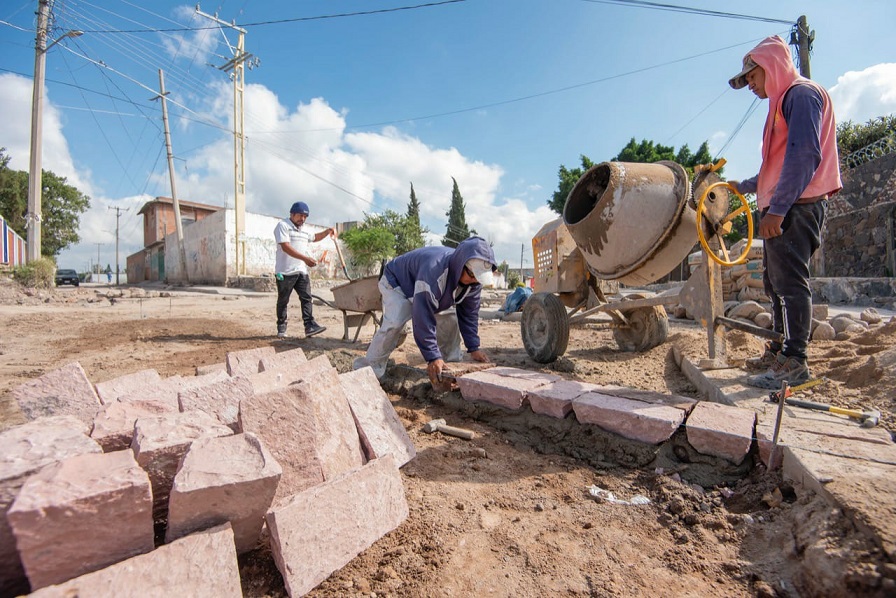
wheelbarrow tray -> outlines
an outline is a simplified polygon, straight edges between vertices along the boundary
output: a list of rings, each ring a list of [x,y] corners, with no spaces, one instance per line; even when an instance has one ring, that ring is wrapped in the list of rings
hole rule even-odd
[[[378,286],[379,276],[375,275],[357,279],[331,289],[334,299],[333,303],[339,309],[359,312],[382,311],[382,298]]]

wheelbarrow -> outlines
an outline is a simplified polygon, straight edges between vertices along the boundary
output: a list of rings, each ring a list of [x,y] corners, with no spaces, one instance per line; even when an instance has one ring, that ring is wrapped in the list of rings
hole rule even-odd
[[[343,313],[344,331],[343,340],[349,340],[351,330],[355,328],[352,342],[357,342],[361,330],[368,322],[373,321],[375,329],[381,325],[381,317],[376,314],[382,311],[382,298],[378,286],[379,276],[375,275],[356,279],[332,288],[333,302],[327,301],[319,297],[316,298],[331,307],[339,310]]]

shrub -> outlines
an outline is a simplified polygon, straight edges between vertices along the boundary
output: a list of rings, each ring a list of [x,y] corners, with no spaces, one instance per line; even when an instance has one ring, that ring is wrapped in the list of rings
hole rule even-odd
[[[41,258],[24,265],[13,269],[13,279],[24,287],[39,288],[52,288],[55,283],[56,264],[50,258]]]

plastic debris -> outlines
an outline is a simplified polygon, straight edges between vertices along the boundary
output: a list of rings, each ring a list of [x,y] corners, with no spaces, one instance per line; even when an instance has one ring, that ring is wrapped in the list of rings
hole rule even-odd
[[[646,505],[651,503],[650,499],[642,495],[635,495],[629,500],[623,500],[616,497],[612,492],[594,485],[587,488],[590,495],[597,500],[607,502],[613,504],[636,505]]]

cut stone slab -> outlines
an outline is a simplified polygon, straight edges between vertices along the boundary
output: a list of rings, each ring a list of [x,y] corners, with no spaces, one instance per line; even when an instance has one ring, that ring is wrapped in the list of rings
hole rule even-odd
[[[599,390],[597,385],[578,381],[560,380],[540,387],[528,392],[527,397],[530,407],[534,413],[545,415],[563,420],[573,409],[572,400],[587,392]]]
[[[96,390],[100,399],[103,404],[109,404],[121,397],[127,395],[132,395],[141,396],[145,389],[154,387],[160,384],[162,379],[156,370],[151,369],[147,369],[122,376],[96,384]]]
[[[47,466],[26,481],[7,514],[26,573],[33,589],[60,583],[142,553],[150,552],[154,549],[151,486],[147,475],[139,466],[130,450],[110,453],[78,455]]]
[[[327,356],[324,354],[302,363],[299,367],[284,369],[272,369],[245,376],[252,382],[254,394],[260,394],[285,387],[332,368],[331,364]]]
[[[757,415],[751,410],[708,402],[700,402],[693,408],[685,423],[687,439],[690,445],[701,454],[725,458],[736,465],[740,464],[750,451]]]
[[[254,393],[254,387],[247,377],[240,376],[232,378],[228,376],[226,380],[192,389],[184,390],[178,393],[178,404],[180,411],[198,410],[213,415],[222,423],[228,426],[235,432],[239,432],[238,422],[240,401],[251,397]]]
[[[608,431],[629,439],[655,445],[668,440],[684,420],[685,412],[679,408],[622,398],[595,392],[588,392],[573,400],[573,407],[577,420],[582,424],[594,424]]]
[[[232,436],[196,439],[186,454],[171,490],[166,543],[195,531],[230,522],[232,528],[237,552],[242,553],[256,548],[266,512],[271,505],[282,472],[281,467],[253,433],[245,433]]]
[[[278,352],[270,356],[262,356],[259,366],[259,372],[275,370],[290,370],[296,368],[301,368],[307,360],[306,356],[301,348],[295,348],[289,350]]]
[[[7,520],[6,514],[26,480],[33,474],[48,465],[76,455],[92,453],[99,454],[103,452],[101,446],[87,435],[89,428],[80,420],[70,415],[41,418],[0,432],[0,596],[15,595],[28,591],[27,579],[17,550],[14,536]]]
[[[32,420],[42,417],[61,415],[72,415],[91,427],[94,417],[102,405],[92,383],[91,383],[79,362],[73,362],[14,388],[10,392],[11,397],[16,401],[26,418]]]
[[[496,367],[485,370],[474,372],[461,376],[457,380],[463,398],[470,401],[477,400],[492,403],[513,410],[519,410],[527,399],[528,393],[548,384],[560,381],[562,378],[554,375],[507,367]]]
[[[172,413],[157,417],[144,417],[136,420],[134,438],[131,446],[137,462],[148,474],[152,488],[154,521],[163,521],[167,516],[169,494],[180,463],[193,441],[201,438],[227,436],[232,435],[232,429],[219,422],[215,416],[201,411],[187,411],[182,413]]]
[[[649,391],[613,385],[600,385],[596,390],[600,393],[644,402],[667,405],[679,408],[689,413],[699,401],[692,398],[679,395]]]
[[[265,519],[271,535],[271,546],[277,566],[283,576],[286,588],[291,597],[304,595],[382,537],[400,525],[409,515],[400,473],[391,454],[369,462],[359,469],[309,489],[295,496],[287,505],[270,510]]]
[[[126,596],[134,596],[140,591],[153,596],[162,596],[200,598],[240,598],[242,594],[237,557],[234,547],[233,533],[229,523],[182,538],[146,554],[136,556],[98,571],[86,574],[63,583],[42,588],[30,594],[28,598],[72,598],[78,596],[96,598],[120,598]]]
[[[896,561],[896,465],[839,456],[787,446],[783,448],[783,474],[785,478],[797,482],[823,496],[834,506],[839,507],[864,533],[873,538],[891,561]]]
[[[102,446],[105,452],[119,451],[129,449],[134,435],[134,427],[137,419],[143,417],[151,417],[180,412],[176,404],[166,400],[124,400],[116,399],[115,401],[104,406],[96,416],[91,436]]]
[[[294,386],[253,396],[240,402],[239,429],[246,433],[253,433],[260,439],[283,469],[275,497],[275,502],[324,481],[323,469],[315,445],[317,423],[313,407]]]
[[[195,373],[198,377],[199,376],[220,371],[226,374],[227,372],[226,363],[222,362],[220,363],[211,364],[203,366],[197,366]]]
[[[260,363],[263,358],[274,356],[276,352],[275,348],[271,346],[265,346],[256,348],[238,351],[234,351],[226,353],[226,371],[231,376],[245,376],[261,372]]]
[[[858,458],[896,465],[896,447],[891,440],[888,431],[883,427],[863,428],[854,420],[824,412],[784,405],[777,451],[772,459],[774,432],[778,404],[756,399],[749,402],[740,402],[741,406],[754,408],[757,414],[756,434],[760,459],[770,470],[782,467],[783,447],[787,446],[819,451],[844,458]]]
[[[366,367],[339,375],[339,381],[351,408],[365,453],[368,460],[382,457],[388,454],[394,455],[398,467],[402,467],[416,456],[416,449],[393,406],[371,368]]]

